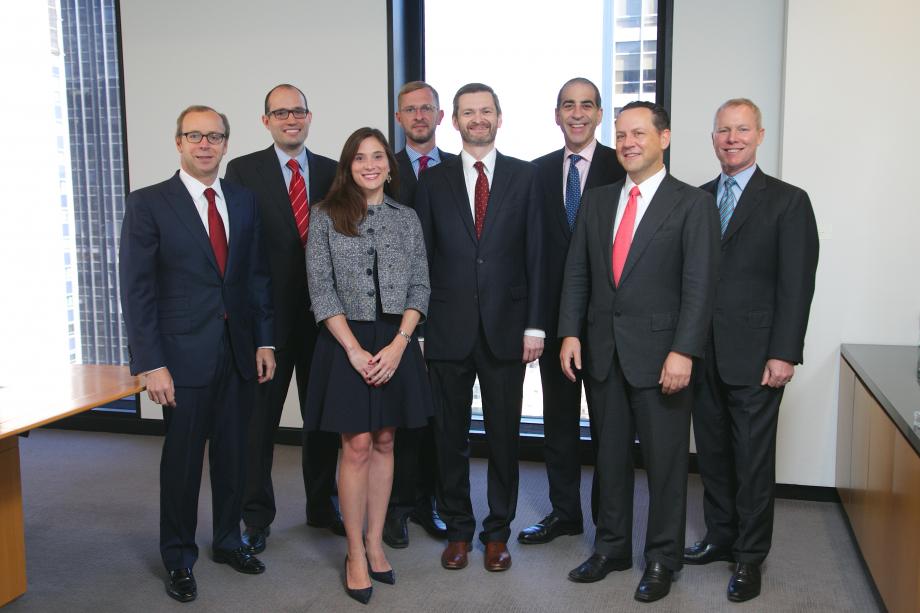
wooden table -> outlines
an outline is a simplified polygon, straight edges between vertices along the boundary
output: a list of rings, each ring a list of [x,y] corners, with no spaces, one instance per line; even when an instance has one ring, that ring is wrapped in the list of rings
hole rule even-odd
[[[18,438],[18,434],[94,408],[115,400],[138,393],[144,389],[141,379],[130,375],[127,367],[103,365],[71,365],[63,369],[43,372],[37,376],[0,381],[0,607],[26,593],[26,573],[23,513]]]

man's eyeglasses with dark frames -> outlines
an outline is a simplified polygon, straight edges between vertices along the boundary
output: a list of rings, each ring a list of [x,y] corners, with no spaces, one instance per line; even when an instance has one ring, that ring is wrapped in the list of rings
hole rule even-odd
[[[278,109],[269,112],[270,115],[279,120],[286,120],[291,114],[298,119],[303,119],[308,115],[308,110],[304,108],[297,108],[289,109],[284,108]]]
[[[217,145],[222,143],[226,137],[225,134],[217,132],[212,132],[205,134],[198,131],[183,132],[182,135],[186,138],[188,142],[195,144],[199,143],[206,138],[209,143],[213,145]]]

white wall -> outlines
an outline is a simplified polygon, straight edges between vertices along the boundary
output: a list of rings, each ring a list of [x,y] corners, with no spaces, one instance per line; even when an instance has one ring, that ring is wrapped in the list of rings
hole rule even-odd
[[[290,82],[305,91],[313,118],[307,145],[313,151],[337,159],[347,136],[355,129],[366,124],[388,132],[387,3],[377,0],[350,0],[346,3],[306,0],[206,0],[191,2],[180,0],[120,0],[130,189],[135,189],[167,179],[179,166],[174,142],[175,120],[180,110],[192,104],[209,104],[227,115],[232,128],[226,160],[270,145],[272,139],[260,121],[265,93],[277,83]],[[281,425],[298,427],[301,422],[295,394],[289,394]],[[161,417],[160,407],[144,400],[141,415],[146,418]]]
[[[918,344],[920,317],[920,240],[920,206],[908,183],[914,165],[910,107],[920,96],[915,63],[919,54],[920,4],[907,0],[857,1],[797,0],[793,2],[702,0],[695,2],[675,2],[672,115],[673,133],[672,169],[675,175],[695,184],[713,177],[719,171],[709,140],[713,111],[724,99],[736,96],[752,97],[763,109],[766,137],[757,159],[765,171],[808,190],[815,210],[821,243],[816,292],[805,348],[805,362],[788,388],[781,410],[777,454],[778,482],[833,487],[836,441],[837,367],[840,343]]]

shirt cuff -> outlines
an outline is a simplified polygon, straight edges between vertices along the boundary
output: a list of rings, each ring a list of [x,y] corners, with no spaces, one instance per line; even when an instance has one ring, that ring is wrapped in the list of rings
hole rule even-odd
[[[546,338],[546,334],[544,330],[528,328],[524,330],[524,336],[529,336],[539,338]]]
[[[275,351],[276,348],[273,346],[260,346],[256,349],[270,349],[274,351]]]
[[[166,368],[166,366],[160,366],[162,367],[155,368],[142,373],[141,374],[141,375],[146,376],[156,371],[161,370]]]

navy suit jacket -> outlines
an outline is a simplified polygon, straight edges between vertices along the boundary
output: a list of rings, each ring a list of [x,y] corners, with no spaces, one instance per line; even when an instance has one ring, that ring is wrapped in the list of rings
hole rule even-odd
[[[427,324],[424,332],[426,358],[437,360],[463,360],[471,354],[481,326],[490,349],[497,358],[504,360],[522,359],[523,333],[526,328],[545,329],[545,305],[543,243],[544,237],[540,190],[534,164],[497,153],[482,237],[477,239],[460,156],[455,156],[421,174],[415,197],[415,208],[421,222],[427,248],[431,291]]]
[[[544,211],[546,281],[548,298],[547,305],[547,335],[555,337],[558,325],[559,302],[564,274],[565,261],[572,234],[566,216],[563,188],[563,164],[564,149],[559,149],[534,160],[544,193],[543,201]],[[617,159],[615,150],[598,142],[585,181],[585,190],[614,183],[624,178],[626,173]]]
[[[164,366],[168,368],[176,386],[193,387],[209,385],[213,377],[222,336],[227,325],[234,361],[243,379],[255,377],[255,348],[274,345],[270,281],[261,245],[260,218],[254,195],[249,191],[227,182],[221,183],[229,215],[229,250],[225,274],[221,277],[206,229],[184,184],[177,173],[167,181],[137,190],[128,195],[121,235],[119,268],[121,285],[121,298],[128,338],[131,373],[138,374]]]
[[[712,321],[716,361],[720,376],[729,385],[759,385],[766,360],[773,358],[797,364],[802,362],[804,340],[815,283],[819,246],[815,216],[807,192],[765,174],[758,167],[743,191],[721,241],[720,271]],[[701,188],[716,196],[718,177]]]
[[[233,159],[227,165],[225,179],[243,186],[255,193],[259,205],[263,236],[263,243],[272,277],[275,339],[275,349],[282,350],[291,342],[297,342],[316,327],[310,312],[310,304],[307,282],[305,252],[295,222],[288,193],[275,149],[272,145],[265,149]],[[335,176],[337,161],[307,151],[307,166],[309,178],[308,200],[311,208],[325,198]]]
[[[616,351],[628,384],[639,388],[657,387],[663,362],[671,350],[699,358],[703,357],[708,333],[716,282],[719,223],[714,201],[710,194],[677,180],[668,173],[659,187],[636,229],[618,285],[614,284],[612,270],[613,226],[624,181],[585,191],[567,259],[562,293],[558,334],[562,337],[581,335],[586,326],[584,356],[589,374],[596,380],[606,381]]]
[[[398,165],[399,175],[399,193],[398,202],[407,206],[414,207],[414,203],[415,193],[418,181],[411,162],[405,149],[404,149],[395,154]],[[457,156],[454,154],[448,153],[438,148],[441,163],[442,163]]]

